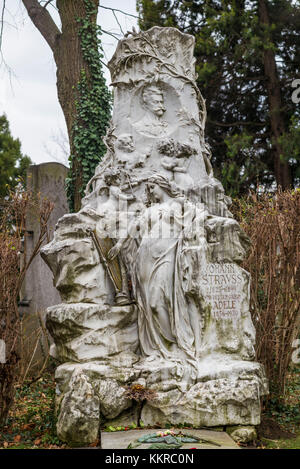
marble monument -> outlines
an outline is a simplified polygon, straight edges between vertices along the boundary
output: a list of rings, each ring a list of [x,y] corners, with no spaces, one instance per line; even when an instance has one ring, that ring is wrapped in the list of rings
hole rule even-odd
[[[214,177],[210,159],[211,154],[204,135],[206,116],[205,102],[196,84],[193,53],[194,38],[173,28],[154,27],[145,32],[131,33],[119,42],[116,51],[109,64],[114,90],[114,109],[111,124],[106,136],[107,152],[89,183],[79,212],[63,216],[58,222],[54,238],[42,251],[42,255],[52,271],[55,285],[61,296],[62,303],[48,309],[47,326],[54,340],[51,353],[60,363],[56,371],[58,420],[57,427],[59,438],[72,444],[87,444],[96,440],[100,425],[129,424],[137,419],[137,405],[128,397],[127,388],[136,384],[155,391],[153,399],[143,402],[140,418],[146,426],[159,422],[160,426],[188,423],[195,426],[256,425],[260,423],[260,397],[267,393],[267,384],[263,367],[255,361],[255,332],[249,309],[249,274],[240,266],[248,247],[248,240],[229,210],[230,202],[220,182]]]

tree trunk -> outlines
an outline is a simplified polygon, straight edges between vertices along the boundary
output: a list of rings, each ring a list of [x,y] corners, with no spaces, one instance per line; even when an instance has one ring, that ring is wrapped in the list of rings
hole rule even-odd
[[[76,157],[76,152],[73,143],[72,129],[76,115],[77,84],[80,80],[81,72],[84,70],[88,78],[89,75],[89,68],[83,57],[79,33],[80,25],[76,19],[86,17],[86,12],[85,5],[83,0],[57,0],[56,4],[61,18],[62,30],[56,45],[54,52],[54,56],[57,67],[57,81],[58,99],[63,110],[68,130],[71,154],[75,156],[74,160],[73,171],[76,175],[74,191],[74,208],[75,212],[80,210],[81,200],[80,188],[82,187],[82,168],[81,164]],[[100,0],[93,0],[96,11]],[[89,19],[96,23],[96,15]]]
[[[83,70],[89,78],[89,67],[84,59],[81,44],[79,32],[80,25],[77,20],[82,19],[86,17],[86,8],[84,0],[57,0],[56,5],[58,9],[61,21],[61,32],[57,27],[47,10],[40,5],[37,0],[22,0],[27,10],[29,16],[52,50],[57,68],[57,84],[58,98],[63,111],[67,127],[69,139],[71,156],[73,154],[73,165],[72,170],[75,174],[74,201],[74,207],[75,211],[79,211],[81,204],[81,198],[80,189],[82,186],[82,166],[76,157],[76,153],[73,141],[73,125],[77,116],[76,101],[77,97],[77,86]],[[99,0],[91,0],[95,7],[96,12],[99,5]],[[96,23],[97,14],[89,17],[89,21]]]
[[[269,111],[271,127],[272,142],[274,153],[274,171],[277,185],[282,187],[283,190],[291,187],[292,180],[290,168],[288,162],[281,159],[281,154],[283,157],[283,149],[280,143],[279,138],[285,133],[285,127],[284,120],[281,109],[282,109],[282,103],[280,85],[275,58],[275,54],[273,50],[269,48],[265,48],[263,52],[264,66],[264,70],[266,78],[267,90],[269,105]],[[265,27],[270,27],[270,22],[266,0],[259,0],[258,5],[260,23]]]

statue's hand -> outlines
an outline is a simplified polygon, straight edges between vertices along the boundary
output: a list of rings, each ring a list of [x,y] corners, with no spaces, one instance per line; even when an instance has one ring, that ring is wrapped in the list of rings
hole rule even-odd
[[[108,260],[112,260],[119,254],[121,247],[118,243],[116,245],[111,248],[107,255]]]

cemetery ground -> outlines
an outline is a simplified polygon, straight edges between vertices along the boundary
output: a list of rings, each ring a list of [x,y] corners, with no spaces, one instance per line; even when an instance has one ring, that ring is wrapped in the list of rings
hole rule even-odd
[[[37,380],[28,380],[21,386],[17,384],[15,405],[11,411],[7,424],[0,432],[0,449],[70,449],[67,445],[59,440],[56,434],[56,422],[54,401],[55,397],[55,386],[53,369],[49,369]],[[290,370],[287,383],[285,404],[270,402],[262,415],[262,422],[258,430],[258,440],[244,447],[250,449],[300,449],[300,410],[299,406],[300,390],[300,365]],[[134,422],[128,427],[109,428],[110,431],[125,431],[136,427]],[[96,441],[91,446],[98,446],[100,442]]]

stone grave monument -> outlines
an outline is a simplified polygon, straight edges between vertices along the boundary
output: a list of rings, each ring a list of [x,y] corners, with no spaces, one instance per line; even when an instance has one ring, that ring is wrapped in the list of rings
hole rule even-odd
[[[249,242],[229,210],[230,198],[225,195],[221,184],[214,176],[210,161],[210,151],[204,137],[206,114],[205,102],[196,84],[193,53],[194,38],[173,28],[154,27],[145,32],[132,33],[119,42],[116,51],[109,64],[114,88],[114,110],[110,128],[106,137],[107,152],[89,183],[79,212],[63,216],[58,222],[54,238],[42,251],[42,255],[52,271],[55,285],[61,295],[62,303],[47,309],[47,326],[54,340],[52,353],[60,363],[56,371],[58,420],[57,427],[59,438],[72,444],[89,444],[97,438],[100,425],[127,425],[140,418],[145,425],[176,425],[186,423],[199,427],[212,427],[230,425],[257,425],[260,421],[260,397],[268,392],[263,367],[255,361],[255,332],[249,309],[249,274],[239,265],[246,253]],[[145,400],[140,407],[129,397],[127,389],[135,385],[153,392],[151,400]]]

